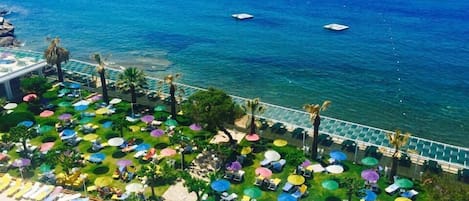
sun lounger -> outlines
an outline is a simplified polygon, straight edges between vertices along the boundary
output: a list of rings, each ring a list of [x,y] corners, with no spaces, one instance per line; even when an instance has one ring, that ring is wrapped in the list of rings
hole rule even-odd
[[[155,148],[151,148],[147,153],[146,155],[142,157],[142,160],[149,160],[156,154],[156,150]]]
[[[266,167],[270,166],[272,161],[268,159],[264,159],[264,160],[260,162],[260,164],[262,167]]]
[[[240,201],[251,201],[251,197],[247,196],[248,195],[243,195],[242,200]]]
[[[269,184],[268,189],[274,191],[277,189],[281,181],[281,179],[277,178],[273,179],[271,179]]]
[[[300,185],[302,186],[292,194],[293,197],[297,198],[297,200],[301,198],[306,192],[307,190],[307,186],[303,184],[304,185]]]
[[[41,188],[37,193],[31,196],[32,199],[38,201],[45,200],[43,199],[52,192],[54,188],[54,186],[50,185],[45,185],[45,187]]]
[[[45,201],[52,201],[56,200],[60,193],[63,189],[63,187],[59,186],[57,187],[55,187],[55,188],[49,195],[46,199],[43,200]]]
[[[233,180],[236,181],[241,182],[243,179],[245,172],[246,171],[240,170],[236,172],[235,173],[233,177]]]
[[[9,186],[11,181],[12,181],[12,177],[8,174],[4,174],[2,177],[1,179],[0,177],[0,192],[1,192],[7,188]]]
[[[31,189],[33,185],[33,183],[31,182],[27,182],[18,192],[13,195],[13,198],[18,199],[19,199],[30,190],[31,190]]]
[[[401,197],[405,197],[411,199],[412,199],[417,195],[420,193],[418,192],[413,189],[408,191],[407,191],[400,194]]]
[[[265,177],[263,177],[259,175],[260,176],[257,176],[255,181],[254,184],[254,185],[259,186],[261,186],[263,182],[264,178]]]
[[[286,182],[282,189],[284,192],[289,192],[294,186],[294,185],[288,182]]]
[[[8,188],[5,192],[5,196],[6,195],[9,197],[13,196],[15,192],[16,193],[22,186],[22,179],[18,179],[18,177],[13,184],[13,185]]]
[[[232,201],[236,199],[238,197],[236,193],[231,193],[230,195],[226,197],[224,196],[221,197],[221,201]]]
[[[231,180],[232,179],[234,175],[232,171],[225,171],[225,173],[223,177],[225,179]]]
[[[134,154],[134,158],[139,158],[145,155],[146,155],[147,151],[148,150],[141,150],[143,151],[139,151]]]
[[[67,194],[62,197],[56,201],[70,201],[81,197],[81,194],[79,193],[75,194]]]
[[[392,194],[398,191],[399,187],[396,183],[394,183],[385,188],[385,192],[389,194]]]
[[[131,145],[133,146],[128,146],[123,148],[122,151],[123,152],[130,152],[134,150],[138,145]]]
[[[283,159],[278,160],[280,161],[272,162],[271,166],[272,164],[272,168],[273,170],[278,172],[282,171],[283,168],[286,163],[286,161],[287,160]]]
[[[125,200],[131,195],[127,192],[123,193],[120,197],[116,195],[118,194],[112,194],[114,195],[110,198],[113,200]]]
[[[37,182],[35,182],[32,188],[26,193],[22,196],[23,198],[28,199],[32,197],[30,196],[37,192],[40,188],[41,187],[41,183]]]

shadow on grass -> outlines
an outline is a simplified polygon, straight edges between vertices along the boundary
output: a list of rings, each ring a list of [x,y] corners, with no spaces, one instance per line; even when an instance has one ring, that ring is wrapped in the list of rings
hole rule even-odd
[[[121,158],[127,155],[126,154],[126,153],[123,152],[119,150],[117,151],[116,151],[112,154],[112,158]]]
[[[135,140],[135,144],[140,144],[144,142],[144,140],[140,138],[138,138]]]
[[[105,135],[105,138],[108,140],[115,137],[120,137],[119,134],[115,133],[109,133]]]
[[[42,143],[53,142],[55,142],[57,139],[57,137],[53,136],[48,136],[42,139]]]
[[[334,196],[330,196],[326,198],[325,201],[341,201],[343,200],[339,198]]]
[[[88,153],[96,153],[100,151],[98,150],[93,150],[91,145],[87,150]]]
[[[99,166],[97,167],[93,170],[93,172],[94,174],[99,175],[105,174],[109,171],[109,167],[105,166]]]
[[[159,149],[163,149],[169,146],[168,145],[167,143],[159,143],[155,145],[154,148]]]

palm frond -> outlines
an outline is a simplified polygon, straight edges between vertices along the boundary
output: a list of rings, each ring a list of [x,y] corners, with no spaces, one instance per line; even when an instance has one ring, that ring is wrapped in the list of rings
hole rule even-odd
[[[324,101],[321,107],[321,111],[323,111],[327,110],[329,106],[330,106],[332,102],[328,100]]]

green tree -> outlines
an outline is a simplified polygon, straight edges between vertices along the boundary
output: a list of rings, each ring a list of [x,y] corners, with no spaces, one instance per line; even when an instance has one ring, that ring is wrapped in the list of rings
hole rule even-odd
[[[129,126],[129,122],[125,119],[125,116],[121,115],[119,115],[114,118],[113,119],[112,129],[116,131],[119,131],[121,137],[123,137],[124,133],[124,129],[128,127],[126,126]]]
[[[185,172],[182,174],[182,178],[185,180],[184,185],[188,190],[190,194],[190,192],[194,192],[196,194],[197,200],[198,201],[200,201],[203,194],[208,191],[208,184],[206,181],[196,178],[192,177],[189,173]]]
[[[235,117],[235,105],[231,97],[224,92],[224,91],[212,88],[207,89],[209,90],[203,91],[199,91],[195,93],[189,97],[187,103],[183,105],[184,111],[189,117],[194,118],[194,117],[200,119],[201,123],[204,124],[206,129],[211,132],[216,133],[216,129],[223,131],[226,136],[228,136],[231,144],[235,142],[230,132],[225,128],[225,124],[233,124]]]
[[[60,40],[57,36],[56,38],[52,39],[50,44],[44,53],[44,56],[48,65],[55,65],[57,68],[58,82],[63,82],[64,81],[63,74],[61,66],[62,62],[66,62],[65,63],[69,60],[70,56],[69,52],[68,50],[64,48],[59,46],[60,42]]]
[[[35,137],[35,134],[33,130],[30,130],[26,127],[22,125],[21,125],[19,126],[18,126],[10,128],[9,133],[8,139],[14,142],[20,142],[23,146],[23,152],[25,156],[29,158],[29,151],[27,147],[27,140],[32,138]]]
[[[178,73],[173,75],[171,74],[170,74],[164,77],[164,83],[168,84],[169,86],[170,98],[171,116],[172,119],[176,120],[176,114],[177,116],[176,107],[177,102],[176,98],[176,94],[177,86],[175,85],[175,81],[182,76]],[[181,95],[184,94],[184,91],[181,87],[178,91],[179,92],[179,96],[183,96]]]
[[[257,115],[262,114],[265,110],[266,109],[262,104],[261,106],[259,98],[257,98],[250,100],[246,100],[246,103],[242,107],[245,113],[249,115],[250,116],[250,120],[248,125],[250,128],[250,133],[248,134],[255,134],[256,132],[256,128],[255,115]]]
[[[141,168],[137,173],[139,176],[148,178],[147,179],[146,182],[151,188],[152,196],[154,199],[156,196],[154,189],[155,186],[158,181],[158,180],[162,179],[162,176],[163,174],[161,170],[161,167],[153,162],[146,165],[141,166]]]
[[[352,201],[352,196],[357,193],[359,189],[358,189],[360,185],[358,181],[357,180],[353,178],[347,177],[343,183],[344,187],[346,190],[347,199],[348,201]]]
[[[51,83],[48,82],[47,78],[40,76],[34,76],[32,77],[26,77],[21,79],[20,83],[20,87],[23,92],[28,93],[34,93],[38,96],[40,97],[52,87]]]
[[[118,78],[117,83],[116,82],[118,88],[124,91],[130,91],[131,97],[132,117],[134,114],[134,104],[137,102],[136,91],[140,89],[143,89],[147,84],[146,78],[144,72],[137,68],[134,67],[130,68],[126,68],[123,72],[119,74]]]
[[[304,110],[310,114],[310,120],[314,126],[313,139],[311,150],[311,156],[313,160],[316,160],[317,158],[318,138],[319,134],[320,118],[320,112],[323,111],[327,110],[331,103],[331,101],[325,100],[321,106],[318,104],[307,104],[303,106]]]
[[[92,55],[92,57],[97,63],[96,71],[97,71],[100,77],[101,84],[103,97],[103,101],[108,105],[109,105],[109,99],[107,87],[105,75],[105,65],[103,60],[100,54],[98,53],[96,53]]]
[[[60,165],[62,169],[66,174],[70,174],[71,170],[75,167],[80,166],[79,161],[81,160],[80,155],[80,154],[73,149],[73,147],[63,144],[59,145],[59,146],[48,151],[45,157],[45,163],[53,166]]]
[[[386,133],[386,134],[388,138],[390,146],[391,144],[395,149],[395,150],[392,156],[392,163],[390,172],[389,176],[389,180],[392,181],[394,177],[397,173],[398,166],[400,155],[400,148],[406,144],[407,143],[410,136],[410,133],[408,133],[402,134],[400,130],[397,130],[393,133]]]

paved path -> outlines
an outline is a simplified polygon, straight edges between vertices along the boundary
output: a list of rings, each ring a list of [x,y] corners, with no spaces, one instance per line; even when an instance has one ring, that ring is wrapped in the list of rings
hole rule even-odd
[[[180,181],[175,184],[169,187],[168,190],[161,196],[167,201],[195,201],[197,200],[196,195],[195,193],[189,193],[186,187],[183,186],[183,181]]]

